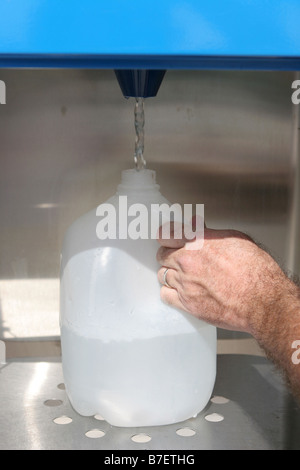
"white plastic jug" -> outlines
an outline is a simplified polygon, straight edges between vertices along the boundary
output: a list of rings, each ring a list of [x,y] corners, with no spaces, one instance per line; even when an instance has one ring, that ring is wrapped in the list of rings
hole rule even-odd
[[[120,196],[126,196],[128,207],[138,203],[146,205],[169,203],[161,194],[155,182],[155,172],[150,170],[127,170],[122,172],[122,180],[115,195],[105,202],[116,208],[117,220],[117,239],[99,239],[99,213],[103,205],[76,220],[67,231],[63,244],[61,264],[61,302],[60,319],[63,372],[67,394],[74,409],[80,414],[86,416],[100,414],[110,424],[122,427],[162,425],[183,421],[198,414],[206,405],[211,395],[215,380],[216,368],[216,328],[163,303],[160,298],[160,285],[157,278],[158,264],[155,256],[159,247],[156,239],[131,239],[123,233],[123,239],[118,239],[119,215],[124,219],[125,213],[118,214]]]

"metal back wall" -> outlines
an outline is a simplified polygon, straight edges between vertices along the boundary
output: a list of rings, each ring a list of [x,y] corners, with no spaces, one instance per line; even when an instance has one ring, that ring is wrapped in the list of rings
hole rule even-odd
[[[134,135],[133,112],[134,102],[123,98],[112,70],[62,70],[1,70],[1,80],[5,80],[7,95],[6,104],[0,106],[0,222],[0,337],[8,339],[50,338],[59,336],[59,272],[60,250],[65,230],[74,219],[104,201],[115,192],[121,170],[133,166]],[[172,202],[189,203],[205,203],[206,224],[214,228],[228,227],[245,231],[269,249],[282,265],[286,266],[289,235],[289,202],[292,191],[293,113],[291,95],[292,72],[207,71],[168,71],[156,98],[147,99],[145,106],[146,120],[145,155],[149,168],[155,169],[162,193]]]

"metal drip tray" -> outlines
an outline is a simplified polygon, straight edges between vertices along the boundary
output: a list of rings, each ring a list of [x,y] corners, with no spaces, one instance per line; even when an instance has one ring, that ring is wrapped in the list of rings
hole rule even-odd
[[[119,428],[111,426],[99,416],[89,417],[79,416],[72,408],[67,398],[63,382],[61,362],[50,358],[31,361],[11,361],[0,368],[0,423],[0,449],[5,450],[29,449],[44,450],[74,449],[133,450],[153,450],[250,449],[255,450],[300,449],[300,410],[271,363],[263,357],[244,355],[227,355],[218,355],[218,367],[217,378],[212,398],[206,408],[195,418],[173,425],[142,428]]]

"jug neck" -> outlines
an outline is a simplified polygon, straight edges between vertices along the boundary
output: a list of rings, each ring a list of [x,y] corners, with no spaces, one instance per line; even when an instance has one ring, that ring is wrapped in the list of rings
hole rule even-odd
[[[156,182],[156,173],[154,170],[144,169],[138,171],[134,169],[123,170],[121,177],[121,182],[118,186],[117,190],[117,194],[121,195],[124,194],[128,194],[132,192],[159,192],[159,186]]]

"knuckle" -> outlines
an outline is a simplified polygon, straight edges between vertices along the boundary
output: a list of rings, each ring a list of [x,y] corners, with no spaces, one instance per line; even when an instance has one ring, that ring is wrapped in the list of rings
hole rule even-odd
[[[183,272],[184,273],[190,272],[192,270],[193,266],[193,261],[192,257],[189,253],[185,252],[182,252],[181,256],[178,259],[178,263],[180,268]]]
[[[243,240],[245,240],[249,241],[254,242],[252,238],[250,236],[243,232],[236,230],[229,230],[229,233],[231,237]]]

